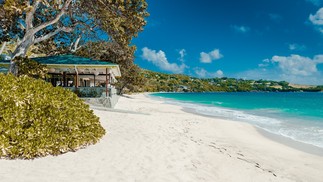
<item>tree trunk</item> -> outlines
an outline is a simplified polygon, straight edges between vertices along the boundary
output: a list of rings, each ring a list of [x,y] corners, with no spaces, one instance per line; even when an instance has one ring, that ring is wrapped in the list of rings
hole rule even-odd
[[[73,0],[67,0],[65,1],[63,6],[57,15],[52,19],[48,21],[44,22],[37,26],[34,26],[33,23],[34,15],[39,5],[40,1],[41,0],[35,0],[32,6],[31,7],[32,9],[26,12],[26,17],[25,21],[26,25],[26,31],[23,40],[17,46],[12,56],[11,55],[10,67],[9,72],[15,74],[13,75],[17,75],[17,70],[15,62],[13,61],[15,57],[20,56],[25,56],[30,46],[34,44],[45,40],[55,35],[61,31],[68,32],[72,31],[72,28],[68,27],[57,27],[57,29],[45,35],[41,36],[36,39],[35,38],[35,34],[45,28],[49,26],[51,26],[57,23],[60,19],[66,12],[67,9],[72,1]],[[30,1],[27,1],[27,4],[30,5]]]
[[[3,42],[3,43],[0,50],[0,56],[4,50],[6,46],[7,42]]]
[[[129,84],[127,83],[123,84],[123,85],[119,90],[118,96],[119,95],[123,95],[123,93],[122,93],[124,88]]]
[[[28,37],[19,44],[13,53],[12,58],[13,60],[16,57],[21,56],[25,56],[27,52],[27,51],[29,48],[33,43],[33,37]]]
[[[34,33],[32,32],[28,33],[26,33],[24,38],[23,39],[20,44],[18,44],[15,50],[12,55],[10,62],[10,65],[9,72],[15,75],[19,74],[17,73],[18,70],[15,62],[13,61],[15,57],[21,56],[25,56],[29,47],[33,44],[34,40]]]

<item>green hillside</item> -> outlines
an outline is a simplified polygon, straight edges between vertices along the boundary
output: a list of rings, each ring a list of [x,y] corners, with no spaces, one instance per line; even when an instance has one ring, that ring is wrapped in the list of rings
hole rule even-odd
[[[192,77],[186,75],[178,74],[166,74],[147,70],[143,70],[142,75],[145,79],[145,83],[137,88],[136,91],[147,92],[244,92],[261,91],[280,92],[303,91],[307,91],[314,92],[323,91],[323,86],[308,86],[303,88],[295,87],[291,84],[285,81],[254,80],[249,80],[230,78],[225,77],[221,78],[207,78],[207,79]]]

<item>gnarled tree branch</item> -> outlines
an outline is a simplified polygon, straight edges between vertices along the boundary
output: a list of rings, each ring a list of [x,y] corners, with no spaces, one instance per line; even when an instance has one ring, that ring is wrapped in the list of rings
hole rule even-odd
[[[35,12],[38,7],[38,6],[40,2],[39,0],[35,0],[33,4],[33,5],[28,7],[29,9],[29,10],[26,14],[25,22],[26,24],[26,31],[29,31],[32,27],[33,29],[33,25],[32,20],[33,22]],[[29,2],[28,0],[28,4],[29,6]]]
[[[79,36],[76,40],[75,43],[72,43],[71,48],[71,52],[75,52],[83,46],[78,46],[82,36],[80,34]]]
[[[70,4],[72,0],[68,0],[66,1],[65,1],[64,5],[61,9],[61,11],[57,14],[55,18],[47,22],[45,22],[34,28],[34,31],[35,33],[43,29],[43,28],[47,28],[46,27],[54,24],[58,22],[61,17],[66,13],[66,10]]]
[[[49,38],[57,34],[62,31],[67,33],[72,31],[73,29],[74,28],[66,27],[61,27],[57,28],[54,32],[51,32],[47,34],[42,36],[35,39],[34,42],[35,44],[48,39]]]
[[[4,50],[6,46],[7,42],[3,42],[3,43],[0,49],[0,56]]]

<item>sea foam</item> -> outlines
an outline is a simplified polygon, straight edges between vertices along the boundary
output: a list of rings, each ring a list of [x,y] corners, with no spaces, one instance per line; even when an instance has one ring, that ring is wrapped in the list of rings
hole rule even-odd
[[[264,109],[254,110],[251,112],[249,111],[224,108],[217,106],[197,104],[192,102],[178,101],[171,99],[166,99],[166,103],[178,105],[193,111],[196,113],[208,116],[228,119],[236,121],[241,121],[249,123],[268,132],[285,137],[289,138],[296,141],[304,143],[313,145],[318,147],[323,148],[323,125],[320,121],[313,126],[313,122],[309,125],[305,120],[295,118],[273,117],[273,116],[281,111],[274,109]],[[165,100],[165,98],[162,99]]]

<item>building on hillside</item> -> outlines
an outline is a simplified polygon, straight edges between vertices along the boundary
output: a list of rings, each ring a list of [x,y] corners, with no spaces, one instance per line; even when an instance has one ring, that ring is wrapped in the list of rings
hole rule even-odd
[[[56,55],[58,56],[53,56],[33,58],[32,59],[42,64],[47,66],[49,78],[47,76],[46,81],[50,82],[55,87],[60,86],[75,92],[78,96],[86,98],[85,100],[94,104],[102,104],[107,107],[113,107],[116,103],[118,98],[116,89],[113,85],[117,80],[116,78],[121,76],[119,65],[107,62],[97,60],[93,60],[88,58],[80,57],[72,55]],[[8,60],[0,60],[0,72],[8,72],[8,70],[10,63]]]

